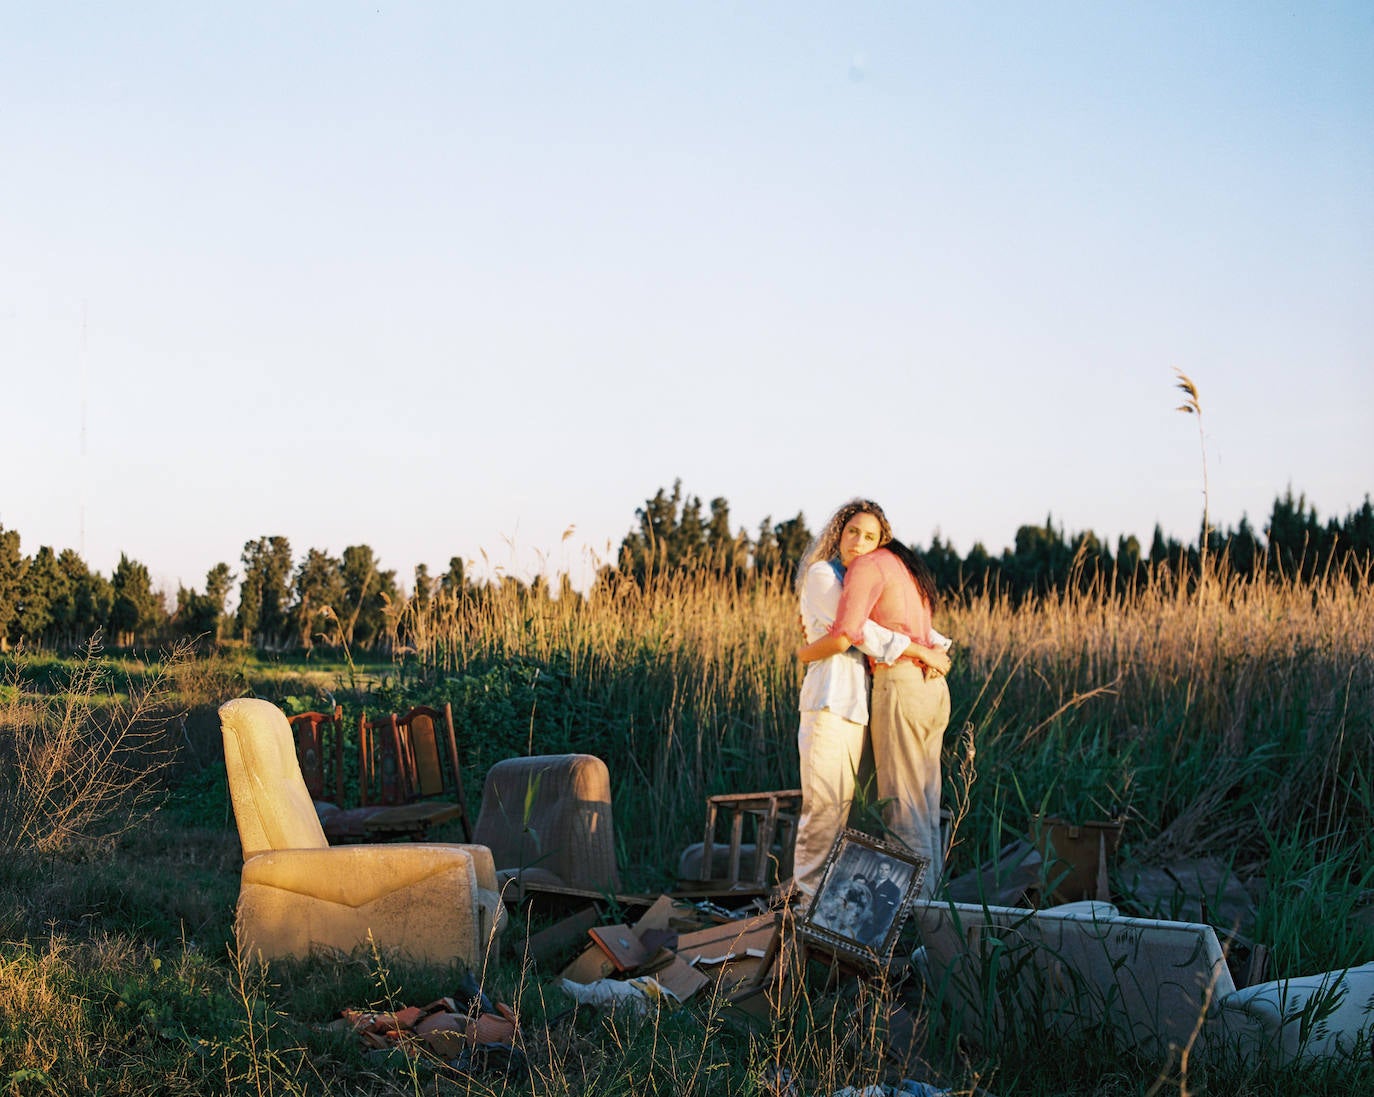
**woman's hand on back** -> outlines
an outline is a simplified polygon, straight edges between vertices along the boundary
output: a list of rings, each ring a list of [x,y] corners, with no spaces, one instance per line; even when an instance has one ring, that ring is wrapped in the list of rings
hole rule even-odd
[[[927,647],[913,642],[908,649],[909,653],[915,654],[925,665],[925,678],[928,680],[945,676],[952,666],[952,660],[946,651],[940,649]]]

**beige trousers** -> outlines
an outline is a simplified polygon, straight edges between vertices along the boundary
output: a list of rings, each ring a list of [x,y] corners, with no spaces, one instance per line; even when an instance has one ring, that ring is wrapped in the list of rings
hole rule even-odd
[[[890,801],[886,810],[886,822],[893,835],[917,855],[929,860],[919,895],[932,897],[944,867],[940,828],[941,771],[940,758],[944,732],[950,717],[950,697],[944,677],[926,681],[921,668],[908,660],[891,667],[880,667],[874,674],[870,728],[879,797]]]
[[[859,768],[864,745],[865,727],[824,710],[802,711],[798,737],[802,807],[797,826],[793,863],[794,886],[808,901],[815,894],[826,858],[839,832],[846,824],[855,789],[855,775]]]

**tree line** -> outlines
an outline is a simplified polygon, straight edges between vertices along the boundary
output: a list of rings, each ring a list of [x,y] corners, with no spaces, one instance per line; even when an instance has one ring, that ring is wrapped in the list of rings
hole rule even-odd
[[[98,632],[116,647],[148,646],[183,637],[209,644],[230,641],[265,649],[309,649],[316,644],[376,650],[395,639],[391,624],[408,605],[423,609],[439,598],[482,597],[494,581],[473,582],[457,556],[439,576],[418,565],[408,596],[367,544],[349,546],[337,557],[314,547],[298,560],[285,536],[264,536],[243,545],[237,574],[223,561],[208,571],[202,591],[178,586],[174,604],[153,586],[148,567],[123,553],[109,578],[91,570],[75,551],[42,546],[31,556],[22,555],[19,532],[0,527],[0,651],[18,644],[58,650],[80,646]],[[1320,521],[1314,508],[1290,490],[1277,497],[1261,532],[1243,517],[1235,528],[1202,530],[1192,545],[1165,537],[1157,525],[1147,549],[1131,534],[1108,547],[1091,530],[1069,534],[1049,516],[1043,524],[1019,526],[1012,545],[995,555],[978,542],[963,556],[937,534],[922,552],[944,596],[959,598],[987,592],[1017,602],[1070,589],[1123,591],[1160,567],[1183,577],[1199,574],[1204,554],[1241,582],[1263,573],[1307,580],[1335,571],[1366,582],[1374,565],[1374,509],[1369,498],[1347,516]],[[661,488],[636,511],[636,523],[620,544],[615,564],[604,566],[596,582],[648,582],[655,574],[698,573],[739,584],[793,575],[813,536],[802,514],[777,522],[766,516],[754,532],[732,527],[728,500],[684,494],[679,480],[669,490]],[[538,599],[555,596],[541,576],[528,585],[508,576],[500,584],[518,584]],[[565,575],[558,597],[578,597]],[[238,602],[232,614],[226,610],[237,580]]]
[[[1244,581],[1263,574],[1306,580],[1337,570],[1365,580],[1374,564],[1374,506],[1367,495],[1361,506],[1343,518],[1322,522],[1302,494],[1295,497],[1291,489],[1276,498],[1262,533],[1243,516],[1236,528],[1200,528],[1197,541],[1188,545],[1168,536],[1156,525],[1147,549],[1134,534],[1118,537],[1114,550],[1090,530],[1070,534],[1049,515],[1041,525],[1029,524],[1018,527],[1013,545],[994,555],[979,541],[963,557],[936,533],[927,548],[908,541],[925,559],[943,595],[957,598],[991,593],[1016,603],[1070,589],[1124,591],[1160,567],[1185,578],[1200,573],[1205,553],[1223,573]],[[813,537],[802,514],[777,524],[765,517],[754,540],[743,527],[731,535],[727,500],[711,499],[707,519],[699,496],[683,496],[679,480],[670,493],[663,489],[636,511],[638,525],[620,544],[617,571],[642,579],[652,572],[705,571],[738,578],[775,573],[793,575]]]
[[[244,544],[237,575],[222,561],[208,571],[203,591],[179,586],[173,604],[153,586],[148,567],[124,554],[108,579],[92,569],[71,549],[56,553],[46,545],[31,557],[21,555],[19,533],[0,527],[0,649],[23,643],[31,647],[66,649],[79,646],[98,632],[116,647],[146,646],[185,637],[206,644],[235,640],[258,648],[309,648],[316,644],[374,647],[386,632],[387,613],[404,601],[393,570],[383,568],[369,545],[348,546],[338,558],[313,547],[297,562],[286,536],[266,536]],[[467,588],[463,562],[455,557],[444,574],[432,579],[425,565],[416,568],[413,600],[426,601],[437,594]],[[226,605],[238,579],[238,607],[230,614]]]
[[[669,494],[663,487],[636,512],[637,525],[621,542],[614,567],[602,570],[603,580],[618,572],[642,582],[651,574],[675,571],[703,571],[737,580],[795,570],[812,538],[802,514],[775,524],[770,516],[764,517],[754,538],[743,526],[732,531],[728,500],[720,496],[711,500],[705,513],[700,496],[684,496],[679,479]]]

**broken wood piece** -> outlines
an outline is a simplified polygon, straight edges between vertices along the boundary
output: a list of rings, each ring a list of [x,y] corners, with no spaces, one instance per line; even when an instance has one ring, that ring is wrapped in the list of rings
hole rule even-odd
[[[626,924],[617,924],[610,926],[599,926],[590,928],[588,932],[595,943],[609,958],[617,971],[624,972],[635,970],[648,960],[650,954],[633,930]]]
[[[713,964],[752,955],[760,959],[766,954],[776,932],[775,917],[771,912],[750,918],[742,919],[679,936],[677,954],[690,964]]]

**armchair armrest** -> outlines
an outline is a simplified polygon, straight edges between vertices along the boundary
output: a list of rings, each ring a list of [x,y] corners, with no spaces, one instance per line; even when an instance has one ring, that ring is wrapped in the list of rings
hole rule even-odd
[[[491,849],[484,845],[467,843],[436,844],[435,848],[455,849],[465,851],[469,854],[473,863],[479,898],[484,914],[483,932],[487,937],[498,936],[503,933],[508,923],[508,917],[504,901],[504,882],[499,879]]]
[[[1366,1042],[1374,1031],[1374,962],[1357,967],[1309,976],[1271,981],[1242,988],[1222,997],[1216,1004],[1223,1037],[1285,1060],[1328,1058],[1356,1051],[1363,1033]]]
[[[415,885],[431,877],[457,870],[468,877],[469,890],[476,891],[478,884],[472,853],[462,847],[395,844],[267,851],[246,859],[242,873],[243,885],[260,885],[349,907],[357,908]]]
[[[465,843],[436,843],[436,848],[458,849],[468,852],[472,859],[478,887],[493,891],[499,890],[497,873],[493,854],[490,848],[484,845]]]

